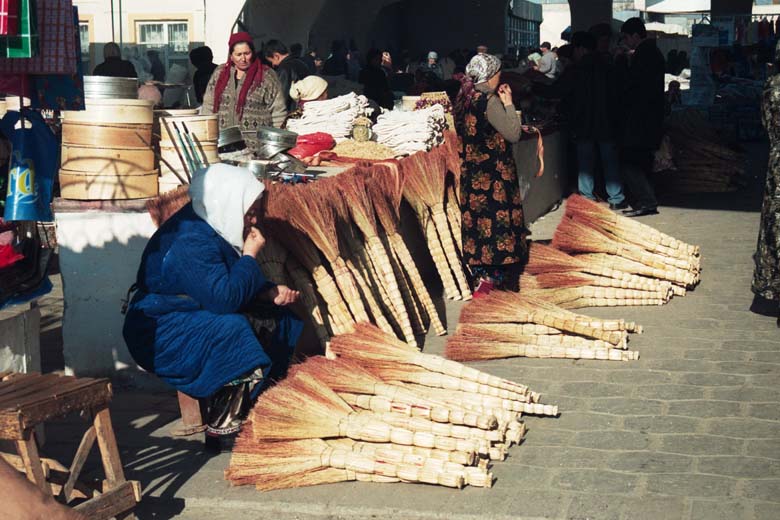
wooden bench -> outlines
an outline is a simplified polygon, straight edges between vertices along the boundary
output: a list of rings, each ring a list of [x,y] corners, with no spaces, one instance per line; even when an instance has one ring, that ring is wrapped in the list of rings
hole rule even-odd
[[[132,511],[141,497],[140,483],[133,481],[126,481],[108,408],[112,395],[111,383],[106,379],[77,378],[52,374],[24,374],[0,372],[0,440],[14,441],[18,454],[2,454],[5,459],[25,474],[30,481],[65,504],[69,504],[78,498],[86,500],[73,508],[91,519],[101,520],[115,517],[119,519],[134,518]],[[42,459],[39,454],[34,429],[48,420],[62,417],[72,412],[78,412],[92,416],[92,423],[83,436],[69,469],[53,459]],[[79,481],[79,475],[96,440],[98,444],[106,479],[97,486],[90,486]]]

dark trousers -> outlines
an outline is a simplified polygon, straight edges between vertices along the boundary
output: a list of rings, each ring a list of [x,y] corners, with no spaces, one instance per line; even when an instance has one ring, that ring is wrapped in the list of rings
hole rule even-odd
[[[624,202],[623,183],[621,178],[619,157],[616,145],[613,141],[586,139],[579,139],[577,143],[578,181],[578,190],[581,195],[595,201],[594,189],[595,185],[595,177],[594,173],[597,153],[600,154],[609,204],[620,204]]]
[[[654,156],[654,151],[651,149],[639,148],[623,148],[621,151],[621,163],[623,180],[627,188],[633,199],[632,207],[636,209],[641,208],[653,208],[657,207],[657,202],[653,188],[648,179],[651,172]]]

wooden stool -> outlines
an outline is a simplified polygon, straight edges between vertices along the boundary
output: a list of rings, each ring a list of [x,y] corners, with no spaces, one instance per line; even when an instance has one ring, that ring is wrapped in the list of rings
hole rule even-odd
[[[74,508],[91,519],[132,518],[132,510],[141,497],[140,483],[133,481],[126,481],[108,408],[112,395],[111,383],[106,379],[77,378],[55,375],[0,373],[0,440],[14,441],[19,455],[3,454],[4,458],[18,469],[26,473],[27,478],[45,492],[53,494],[66,505],[78,498],[88,499]],[[46,421],[64,416],[72,412],[90,413],[94,421],[82,438],[69,469],[50,459],[40,459],[33,429]],[[79,482],[78,478],[96,439],[99,447],[106,480],[96,489]]]

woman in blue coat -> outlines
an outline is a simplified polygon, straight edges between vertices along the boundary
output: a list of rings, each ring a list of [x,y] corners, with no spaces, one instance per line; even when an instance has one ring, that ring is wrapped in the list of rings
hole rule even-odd
[[[135,286],[137,290],[128,308],[123,334],[131,354],[138,364],[186,394],[198,398],[208,398],[207,433],[215,436],[237,433],[253,401],[268,382],[284,375],[301,332],[302,324],[286,307],[297,300],[299,293],[267,280],[255,258],[266,242],[256,225],[262,216],[264,186],[246,169],[217,164],[196,175],[190,187],[191,202],[166,221],[151,238],[144,251]]]

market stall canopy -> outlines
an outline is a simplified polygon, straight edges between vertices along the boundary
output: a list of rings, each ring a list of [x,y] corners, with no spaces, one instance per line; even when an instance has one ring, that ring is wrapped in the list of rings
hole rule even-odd
[[[655,32],[667,34],[674,34],[687,35],[687,29],[677,24],[671,24],[656,22],[651,22],[646,24],[646,30],[649,32]]]
[[[708,12],[712,9],[710,0],[663,0],[652,5],[647,5],[645,10],[649,13],[674,14],[677,13],[689,13]]]

